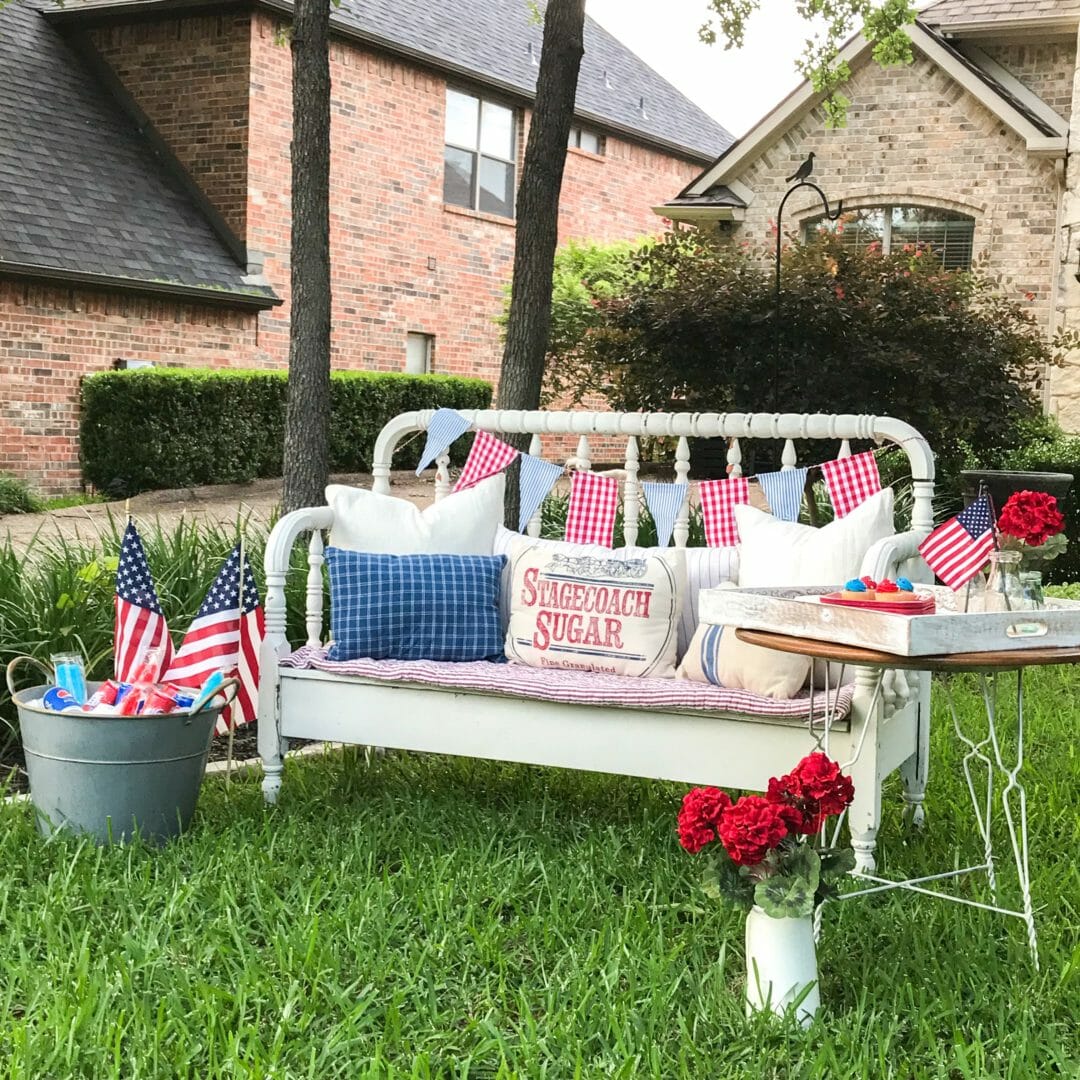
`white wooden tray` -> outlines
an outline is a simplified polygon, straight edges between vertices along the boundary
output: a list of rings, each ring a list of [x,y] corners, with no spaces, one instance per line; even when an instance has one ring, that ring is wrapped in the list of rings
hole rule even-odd
[[[958,596],[944,586],[917,586],[917,592],[933,592],[938,607],[935,614],[909,616],[820,603],[819,596],[836,590],[836,586],[813,588],[767,589],[702,589],[699,604],[700,619],[704,622],[773,632],[870,648],[905,656],[928,656],[952,653],[1047,647],[1075,647],[1080,641],[1080,601],[1049,599],[1043,611],[966,613],[957,610]]]

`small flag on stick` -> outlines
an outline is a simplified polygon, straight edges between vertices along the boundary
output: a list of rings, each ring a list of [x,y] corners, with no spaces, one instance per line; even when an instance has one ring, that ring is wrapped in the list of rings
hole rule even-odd
[[[869,451],[823,463],[821,467],[837,518],[845,516],[872,495],[881,490],[880,476],[874,452]]]
[[[706,542],[709,547],[736,546],[740,540],[734,514],[735,505],[749,503],[749,487],[747,478],[740,476],[726,479],[708,480],[699,482],[699,491]]]
[[[114,670],[117,681],[129,681],[149,649],[162,648],[161,671],[167,669],[172,657],[172,645],[167,626],[156,592],[141,539],[133,521],[129,519],[121,544],[115,583]]]
[[[928,565],[943,582],[955,591],[963,587],[985,564],[995,546],[993,513],[989,498],[983,494],[958,515],[931,532],[918,548]]]
[[[208,592],[180,647],[164,675],[164,681],[197,688],[213,672],[221,670],[238,677],[240,684],[235,700],[218,721],[218,734],[251,721],[256,716],[259,673],[259,656],[265,625],[257,587],[247,556],[242,557],[239,543],[229,555]]]

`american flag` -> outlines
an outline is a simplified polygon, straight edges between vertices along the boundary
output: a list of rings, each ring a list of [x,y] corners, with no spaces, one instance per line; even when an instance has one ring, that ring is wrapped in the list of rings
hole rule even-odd
[[[927,564],[944,583],[956,591],[968,582],[984,565],[995,545],[992,508],[988,497],[984,495],[977,499],[958,515],[936,529],[920,544],[919,551]]]
[[[134,522],[129,520],[120,548],[115,584],[114,669],[117,681],[130,681],[149,649],[163,648],[160,671],[169,665],[172,655],[172,644],[155,589],[143,546]]]
[[[164,681],[195,687],[201,685],[209,675],[218,670],[238,677],[240,686],[234,703],[222,713],[217,726],[218,735],[251,721],[256,716],[259,673],[259,654],[264,632],[264,614],[250,563],[238,544],[226,559],[164,676]]]

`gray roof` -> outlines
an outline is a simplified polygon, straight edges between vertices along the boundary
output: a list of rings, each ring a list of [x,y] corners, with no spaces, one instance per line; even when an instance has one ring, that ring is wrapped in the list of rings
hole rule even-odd
[[[924,22],[947,29],[950,24],[993,23],[999,22],[1003,24],[1018,21],[1028,21],[1043,18],[1050,19],[1080,15],[1080,0],[942,0],[920,11],[919,17]]]
[[[0,13],[0,271],[36,267],[45,278],[51,269],[147,283],[164,292],[175,286],[206,290],[209,298],[241,293],[243,302],[273,302],[271,291],[244,283],[245,268],[240,267],[182,188],[170,176],[136,128],[36,8],[47,0],[16,0]]]
[[[532,17],[526,0],[344,0],[331,14],[339,22],[389,44],[396,45],[534,96],[543,29]],[[716,156],[733,141],[732,135],[588,16],[585,27],[585,51],[580,71],[576,102],[578,114],[611,124],[689,153],[696,159],[706,160]]]
[[[542,42],[542,26],[532,15],[530,0],[342,0],[331,8],[331,20],[340,32],[466,79],[489,84],[528,98],[534,97]],[[718,155],[733,141],[733,136],[591,18],[586,17],[584,52],[575,102],[578,116],[705,163]],[[69,0],[51,16],[57,23],[112,16],[120,18],[161,8],[194,10],[204,6],[200,0]],[[279,11],[289,9],[288,0],[248,0]]]

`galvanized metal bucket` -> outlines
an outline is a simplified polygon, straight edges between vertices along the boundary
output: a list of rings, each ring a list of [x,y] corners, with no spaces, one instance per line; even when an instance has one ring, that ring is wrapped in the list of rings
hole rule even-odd
[[[18,657],[7,666],[7,684],[17,708],[33,806],[39,830],[46,837],[62,828],[91,836],[99,843],[121,842],[137,835],[157,845],[182,832],[192,819],[205,769],[215,725],[223,708],[235,697],[236,679],[223,683],[224,697],[195,714],[182,713],[133,717],[53,712],[29,703],[41,699],[49,686],[38,686],[15,692],[12,673],[19,663],[31,663],[52,679],[51,669],[31,658]],[[92,694],[100,684],[87,687]]]

